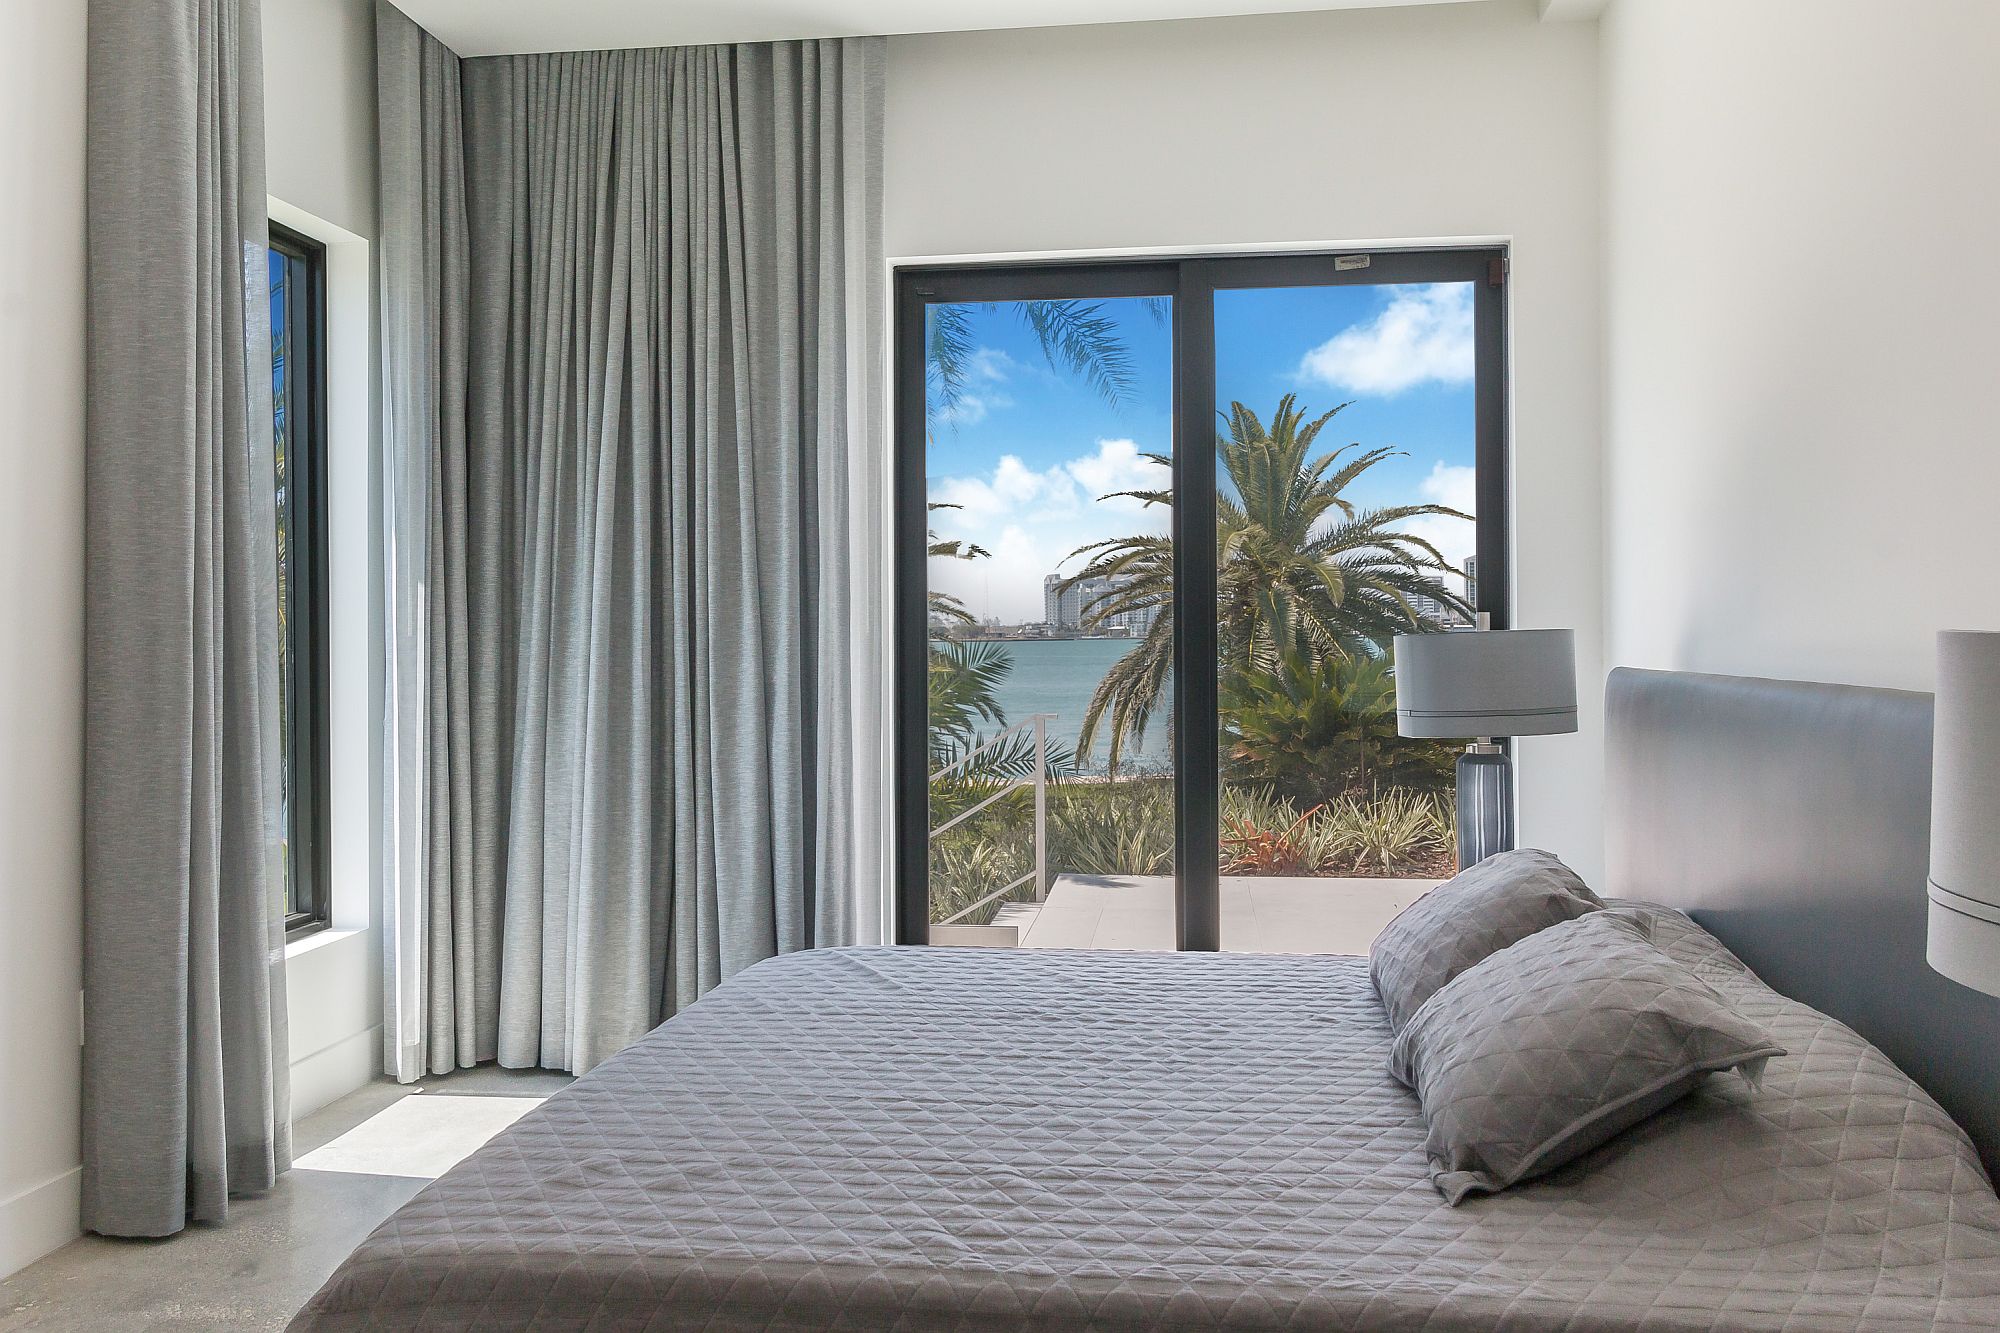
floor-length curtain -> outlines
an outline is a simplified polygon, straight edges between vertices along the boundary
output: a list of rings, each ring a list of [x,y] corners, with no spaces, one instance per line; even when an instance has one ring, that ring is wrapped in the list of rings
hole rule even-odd
[[[87,384],[83,1226],[110,1235],[161,1235],[225,1216],[229,1195],[266,1189],[290,1163],[278,789],[277,597],[260,38],[257,0],[91,0],[88,16],[88,380]]]
[[[422,573],[396,593],[424,622],[396,644],[422,688],[402,734],[422,736],[420,819],[394,892],[423,941],[402,959],[415,985],[390,984],[400,1033],[423,1036],[396,1052],[400,1073],[478,1062],[588,1069],[743,966],[777,953],[854,938],[855,862],[850,467],[879,411],[880,41],[868,39],[502,57],[456,62],[457,106],[429,104],[452,58],[406,21],[384,44],[384,264],[396,243],[414,270],[384,295],[427,350],[399,358],[426,378],[412,390],[410,449],[389,471],[428,487]],[[440,181],[462,180],[463,206],[433,220]],[[425,190],[425,245],[415,243],[416,209],[398,199]],[[385,143],[394,124],[405,146],[393,167]]]

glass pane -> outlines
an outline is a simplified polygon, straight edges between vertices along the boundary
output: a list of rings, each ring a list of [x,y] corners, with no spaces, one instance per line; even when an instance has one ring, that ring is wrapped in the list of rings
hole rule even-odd
[[[291,332],[289,316],[291,260],[275,248],[268,251],[272,363],[273,442],[274,446],[277,578],[280,775],[280,836],[283,843],[282,907],[288,916],[299,910],[292,873],[291,840],[293,820],[291,749],[293,709],[290,645],[291,587],[289,435],[289,382],[286,368]]]
[[[1398,737],[1391,644],[1394,634],[1470,624],[1476,523],[1473,287],[1451,284],[1230,289],[1216,295],[1218,542],[1218,662],[1222,943],[1227,950],[1363,954],[1394,914],[1454,868],[1454,744]]]
[[[926,315],[929,538],[930,904],[933,944],[1172,949],[1175,942],[1173,771],[1169,744],[1172,682],[1171,572],[1172,320],[1166,297],[933,304]]]

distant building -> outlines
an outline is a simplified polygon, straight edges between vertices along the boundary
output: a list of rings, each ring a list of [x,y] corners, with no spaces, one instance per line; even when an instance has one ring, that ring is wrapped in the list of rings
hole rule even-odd
[[[1474,623],[1474,619],[1439,597],[1419,594],[1407,599],[1414,613],[1421,619],[1448,627],[1453,627]],[[1468,605],[1476,606],[1476,585],[1475,562],[1469,557],[1465,566],[1465,599]],[[1440,592],[1447,590],[1440,584]]]
[[[1044,620],[1050,632],[1089,630],[1093,632],[1122,632],[1139,638],[1149,631],[1157,617],[1157,607],[1137,608],[1094,619],[1090,616],[1096,601],[1130,582],[1127,578],[1092,577],[1064,586],[1063,576],[1051,574],[1044,579]]]
[[[1075,618],[1073,610],[1066,620],[1064,613],[1065,606],[1074,602],[1075,594],[1073,589],[1065,593],[1061,586],[1063,577],[1051,573],[1044,578],[1044,624],[1052,631],[1064,628],[1066,624],[1074,626]]]

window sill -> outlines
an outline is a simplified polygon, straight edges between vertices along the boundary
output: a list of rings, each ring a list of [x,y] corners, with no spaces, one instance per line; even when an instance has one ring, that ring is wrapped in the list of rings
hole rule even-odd
[[[305,954],[364,933],[360,930],[327,928],[315,931],[294,941],[288,942],[285,947],[285,958],[289,961]]]

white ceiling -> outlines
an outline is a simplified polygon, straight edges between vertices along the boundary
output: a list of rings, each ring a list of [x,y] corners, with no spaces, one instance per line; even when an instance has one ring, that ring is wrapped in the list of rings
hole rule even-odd
[[[460,54],[467,56],[557,50],[778,40],[851,35],[981,30],[1462,2],[1469,0],[392,0],[401,9]]]

